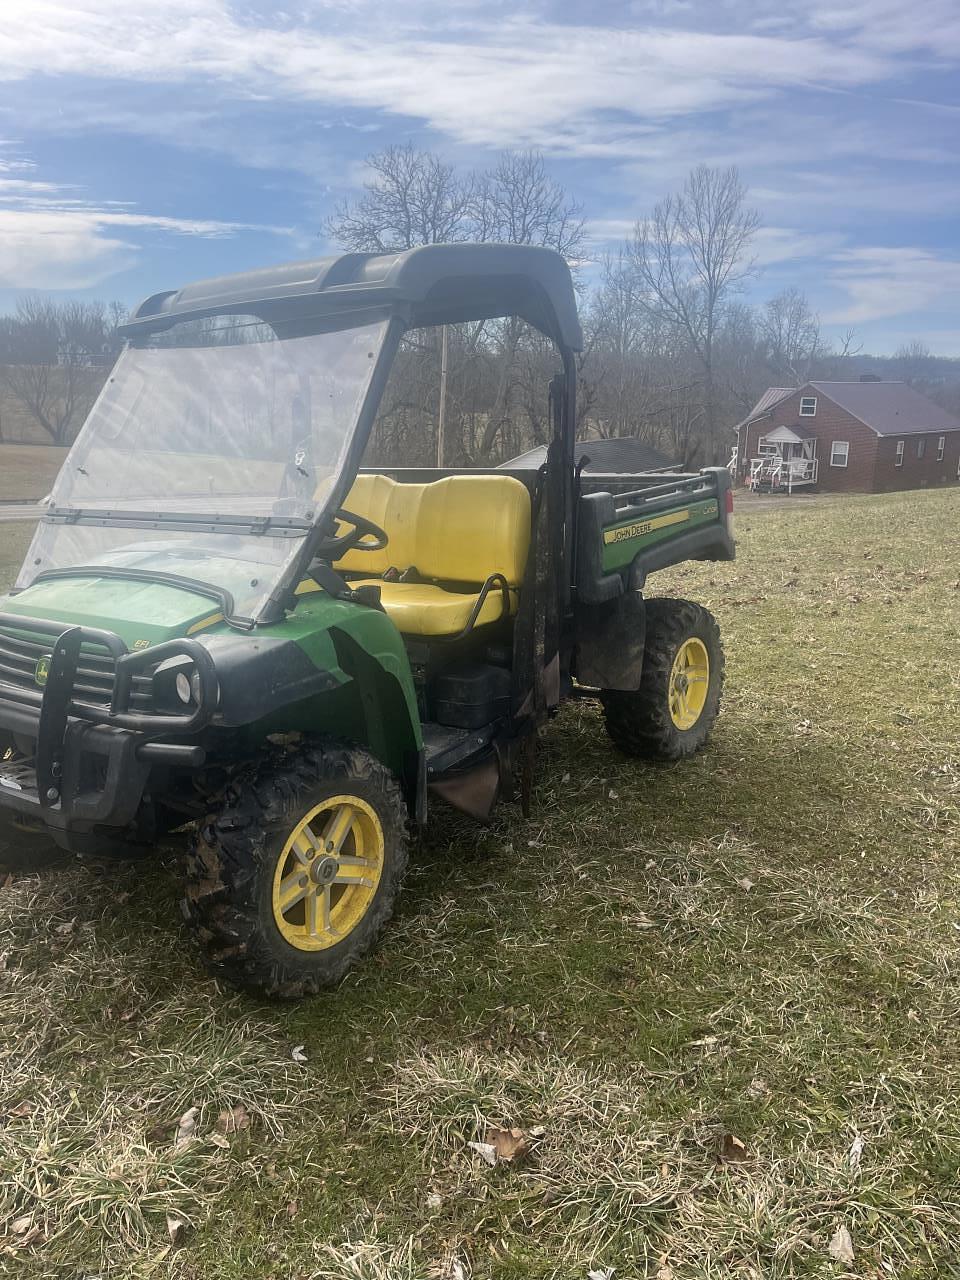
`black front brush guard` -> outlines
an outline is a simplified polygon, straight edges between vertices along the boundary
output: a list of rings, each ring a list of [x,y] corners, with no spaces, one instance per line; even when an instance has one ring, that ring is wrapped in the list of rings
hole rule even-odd
[[[37,791],[41,806],[45,809],[59,801],[63,749],[70,717],[95,725],[125,730],[142,737],[194,734],[206,726],[214,714],[218,695],[215,662],[204,646],[190,639],[173,639],[147,649],[130,652],[117,634],[94,628],[74,626],[63,629],[63,623],[0,612],[0,628],[53,638],[44,687],[36,690],[0,682],[0,699],[39,711],[36,750]],[[188,711],[161,715],[130,710],[135,675],[175,657],[186,657],[192,662],[198,677],[196,704]],[[75,696],[77,674],[84,643],[102,647],[115,661],[110,707],[93,705]]]

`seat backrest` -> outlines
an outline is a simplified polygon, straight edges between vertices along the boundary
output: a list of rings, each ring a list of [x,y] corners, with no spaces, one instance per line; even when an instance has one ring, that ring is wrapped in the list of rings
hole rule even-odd
[[[425,579],[481,585],[492,573],[501,573],[513,587],[520,586],[530,544],[531,504],[527,488],[513,476],[451,476],[425,484],[402,484],[382,475],[359,475],[344,502],[345,509],[366,517],[386,530],[390,542],[383,552],[350,551],[337,563],[340,568],[376,576],[391,566],[403,570],[414,566]]]
[[[346,510],[365,517],[381,527],[389,536],[388,546],[380,552],[351,550],[336,563],[338,568],[379,577],[392,565],[402,569],[414,562],[410,559],[414,547],[413,526],[415,519],[415,504],[401,502],[395,491],[408,486],[401,486],[387,476],[375,474],[364,474],[356,477],[343,505]],[[411,486],[419,490],[423,486]]]
[[[520,587],[530,544],[531,508],[529,492],[522,482],[511,476],[451,476],[425,485],[417,520],[415,565],[422,576],[440,581],[481,585],[490,574],[501,573],[512,587]]]

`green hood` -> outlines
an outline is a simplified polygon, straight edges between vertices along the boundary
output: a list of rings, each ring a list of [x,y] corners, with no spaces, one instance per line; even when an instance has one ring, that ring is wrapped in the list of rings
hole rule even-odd
[[[109,630],[119,635],[130,649],[142,648],[199,631],[221,620],[221,614],[214,602],[187,589],[163,584],[87,576],[38,582],[12,597],[0,598],[0,611]]]

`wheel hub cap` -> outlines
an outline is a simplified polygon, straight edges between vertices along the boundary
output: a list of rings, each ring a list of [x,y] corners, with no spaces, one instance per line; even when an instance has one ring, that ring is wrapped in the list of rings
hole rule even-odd
[[[705,645],[698,637],[691,637],[679,647],[671,669],[668,694],[670,715],[674,725],[682,731],[692,729],[699,719],[706,703],[709,688],[710,668],[709,655]]]
[[[313,881],[320,885],[326,885],[334,881],[340,869],[340,865],[337,859],[332,857],[326,857],[314,861],[311,874]]]

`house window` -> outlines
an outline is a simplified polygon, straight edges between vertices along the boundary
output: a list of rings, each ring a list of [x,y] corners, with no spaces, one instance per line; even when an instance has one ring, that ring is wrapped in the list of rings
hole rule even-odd
[[[922,459],[925,455],[926,441],[925,437],[922,436],[917,440],[916,455],[918,459]]]
[[[799,411],[799,415],[811,417],[816,415],[817,397],[801,397]]]
[[[898,440],[896,444],[896,450],[895,467],[903,467],[905,447],[905,440]]]
[[[937,461],[942,462],[944,458],[945,448],[945,436],[941,435],[938,439],[937,448]]]
[[[761,436],[758,440],[758,454],[762,456],[773,455],[779,453],[778,446],[774,443],[768,443],[765,437]]]
[[[848,464],[849,450],[850,446],[848,441],[833,441],[831,446],[830,465],[834,467],[846,468]]]

